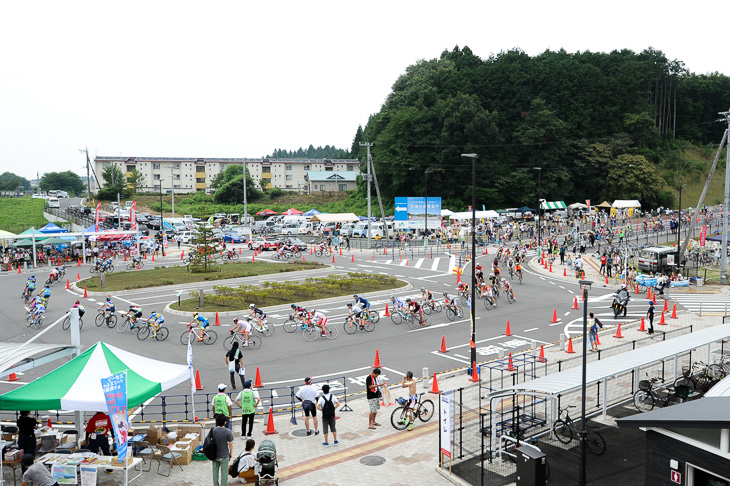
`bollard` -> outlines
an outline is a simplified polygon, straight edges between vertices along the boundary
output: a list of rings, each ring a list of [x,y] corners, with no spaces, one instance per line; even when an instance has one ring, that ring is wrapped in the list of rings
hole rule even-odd
[[[533,350],[533,354],[538,353],[537,348],[538,347],[537,344],[536,340],[531,340],[531,349]]]
[[[500,349],[498,353],[498,358],[500,359],[504,358],[504,349]]]
[[[203,289],[199,289],[199,307],[203,307],[204,305],[204,293]]]
[[[699,313],[699,317],[702,317],[702,302],[700,302]]]
[[[565,337],[566,337],[564,333],[561,333],[560,336],[559,341],[560,339],[560,351],[565,351]]]
[[[101,283],[101,287],[104,288],[105,288],[105,279],[106,273],[104,272],[103,271],[100,275]]]
[[[429,388],[429,371],[428,367],[423,367],[422,369],[423,385],[423,389],[426,390]]]

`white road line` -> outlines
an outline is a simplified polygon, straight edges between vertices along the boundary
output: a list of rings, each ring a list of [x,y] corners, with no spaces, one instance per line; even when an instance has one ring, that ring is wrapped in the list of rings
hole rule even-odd
[[[565,287],[561,285],[558,287],[565,290]]]
[[[564,323],[560,322],[556,322],[558,323],[552,323],[548,325],[551,327],[556,326]]]
[[[432,280],[428,280],[428,279],[424,277],[419,277],[421,278],[416,278],[419,280],[432,283],[437,283],[437,282]]]
[[[418,259],[415,265],[415,268],[420,268],[424,261],[424,259],[422,258],[420,259]]]
[[[454,356],[468,360],[469,358],[470,357],[462,356],[464,355],[454,354]]]
[[[571,312],[569,311],[565,313],[564,316],[568,316]]]
[[[555,285],[555,282],[551,281],[549,281],[550,284]]]
[[[529,332],[534,331],[540,329],[536,327],[534,328],[529,329],[522,331],[525,332]]]
[[[449,261],[448,274],[452,274],[455,267],[456,267],[455,262],[456,260],[454,255],[449,255]]]
[[[402,275],[395,275],[395,277],[400,278],[406,278]]]
[[[460,359],[454,356],[458,356],[456,355],[452,355],[441,353],[437,351],[433,351],[430,353],[436,355],[456,361],[460,363],[469,365],[471,364],[468,359]]]
[[[312,376],[313,379],[327,378],[333,376],[341,376],[345,374],[353,373],[365,370],[369,370],[373,369],[369,366],[364,366],[366,367],[357,368],[343,371],[339,371],[323,375]],[[273,385],[289,383],[300,383],[301,385],[302,379],[300,378],[296,378],[294,379],[271,382],[266,381],[266,385]]]
[[[394,261],[392,260],[388,260],[383,263],[387,265],[388,265],[392,263]]]
[[[126,302],[132,305],[137,305],[135,302],[122,298],[116,295],[114,297],[115,300],[119,300],[125,302]]]
[[[435,258],[431,267],[432,272],[433,271],[437,271],[440,260],[440,258]]]

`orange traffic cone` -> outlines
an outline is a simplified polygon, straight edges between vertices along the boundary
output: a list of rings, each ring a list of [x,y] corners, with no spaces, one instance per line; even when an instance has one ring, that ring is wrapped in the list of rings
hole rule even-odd
[[[333,253],[332,259],[332,263],[335,263],[335,257]]]
[[[490,254],[488,253],[488,249],[485,244],[485,255],[486,255]]]
[[[52,422],[50,417],[48,417],[47,422],[47,427],[51,429],[53,428],[52,426]]]
[[[371,262],[374,261],[374,254],[371,254]]]
[[[607,275],[605,278],[605,284],[609,284],[609,281]]]
[[[313,249],[314,248],[310,247],[310,255],[313,255]]]
[[[69,290],[70,288],[70,281],[71,280],[67,279],[66,289]]]
[[[77,262],[77,266],[81,266],[81,259],[79,258]]]
[[[204,389],[204,387],[202,386],[198,368],[196,370],[195,381],[196,391],[199,391]]]
[[[80,273],[77,273],[77,282],[81,280],[80,277]]]
[[[639,285],[637,282],[635,289],[635,294],[639,294]]]
[[[516,369],[513,364],[513,362],[511,352],[509,354],[507,371],[515,371]]]
[[[469,381],[474,382],[479,382],[480,380],[475,362],[473,362],[472,367],[472,375]]]
[[[384,315],[385,317],[389,317],[390,316],[388,304],[386,302],[386,307]]]
[[[21,267],[19,266],[16,268],[18,269],[17,273],[19,274],[23,273],[21,271]]]
[[[18,378],[15,372],[11,372],[7,380],[8,381],[18,381]]]
[[[614,334],[614,338],[623,338],[623,337],[621,333],[621,323],[619,322],[617,331],[615,335]]]
[[[660,325],[666,325],[664,312],[661,313],[661,318],[659,324]]]
[[[677,310],[676,312],[677,306],[677,302],[675,298],[675,303],[674,301],[672,312],[671,319],[677,319]]]
[[[597,332],[596,335],[596,345],[599,346],[601,345],[599,338],[599,336]]]
[[[351,257],[351,262],[352,262],[356,261],[354,259],[354,254],[352,254]]]
[[[239,246],[239,255],[242,254],[241,249]]]
[[[507,320],[507,323],[505,335],[507,336],[511,336],[512,334],[511,332],[509,320]]]
[[[557,323],[558,321],[557,315],[557,311],[555,308],[554,311],[553,317],[551,322],[553,323]]]
[[[447,353],[448,351],[446,347],[445,340],[445,336],[442,336],[442,342],[441,347],[439,351],[441,353]]]
[[[381,366],[380,360],[379,357],[379,352],[376,348],[376,351],[374,363],[372,366],[374,368],[380,368]]]
[[[638,331],[642,332],[646,332],[645,325],[645,321],[643,316],[641,319],[640,329],[639,327]]]
[[[184,251],[182,251],[181,254],[180,258],[182,262],[183,259],[184,261]]]
[[[274,425],[273,412],[273,407],[270,407],[269,415],[268,416],[266,429],[264,432],[265,435],[272,435],[277,434],[277,430],[276,432]]]
[[[652,289],[648,288],[647,289],[646,299],[651,300],[651,290]]]
[[[663,312],[668,312],[668,302],[666,299],[664,302],[664,307]]]
[[[578,301],[577,297],[574,297],[574,301],[572,309],[576,310],[579,309],[578,302]]]
[[[260,371],[258,366],[257,365],[256,373],[255,377],[254,388],[261,388],[264,386],[261,379]]]
[[[140,266],[138,262],[137,266],[137,270],[140,270]]]
[[[567,269],[564,269],[564,271],[563,276],[566,277],[567,277]]]
[[[552,263],[550,263],[549,268],[549,272],[552,273]]]
[[[220,326],[221,325],[219,317],[219,313],[217,311],[216,313],[215,324],[213,325],[218,326]]]
[[[152,253],[152,258],[151,260],[154,264],[155,260],[155,256],[154,253]]]
[[[572,337],[569,338],[568,346],[566,352],[570,354],[575,353],[575,352],[573,349],[572,341]]]
[[[124,256],[124,261],[127,261],[127,255],[125,251]]]
[[[305,261],[305,257],[303,254],[302,259],[303,264],[306,260]]]
[[[435,372],[434,374],[432,386],[432,390],[431,388],[430,393],[435,394],[439,394],[441,393],[438,387],[437,379],[437,375]]]
[[[538,359],[538,361],[543,362],[547,361],[546,360],[544,353],[544,345],[541,345],[540,349],[540,353]]]
[[[88,298],[88,296],[86,286],[84,288],[84,292],[83,296],[84,298]]]

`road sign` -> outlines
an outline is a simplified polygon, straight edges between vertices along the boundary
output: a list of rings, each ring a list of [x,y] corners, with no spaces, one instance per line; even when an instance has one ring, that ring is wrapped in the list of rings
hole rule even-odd
[[[426,205],[426,198],[422,197],[395,197],[395,220],[397,229],[422,229],[428,212],[429,228],[439,228],[441,223],[441,197],[428,197],[428,205]]]
[[[676,471],[671,471],[671,481],[678,484],[681,484],[681,476],[680,472]]]

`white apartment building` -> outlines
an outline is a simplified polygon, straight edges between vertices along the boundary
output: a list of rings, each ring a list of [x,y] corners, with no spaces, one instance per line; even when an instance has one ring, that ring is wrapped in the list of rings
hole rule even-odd
[[[245,165],[256,185],[266,189],[276,187],[301,193],[308,193],[310,183],[306,177],[309,172],[360,172],[360,162],[356,159],[274,159],[252,158],[198,158],[97,156],[94,160],[94,168],[96,175],[103,187],[102,171],[109,165],[116,165],[127,177],[135,169],[142,173],[146,180],[144,192],[160,191],[160,183],[164,192],[189,193],[199,191],[214,192],[210,185],[214,177],[232,164]],[[339,190],[347,186],[333,186],[333,190]]]

